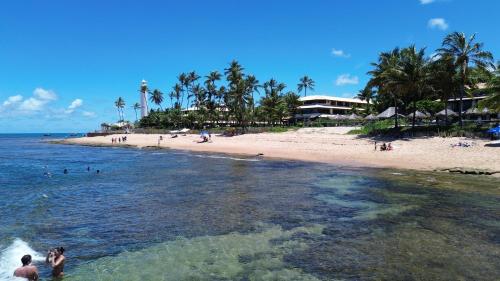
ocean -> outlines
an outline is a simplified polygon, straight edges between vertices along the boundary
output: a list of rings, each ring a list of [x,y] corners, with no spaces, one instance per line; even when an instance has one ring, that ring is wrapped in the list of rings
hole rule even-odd
[[[500,273],[500,180],[496,178],[371,168],[352,168],[323,164],[165,150],[91,147],[51,144],[46,141],[65,135],[22,134],[18,135],[0,135],[0,281],[15,280],[11,277],[23,254],[32,254],[43,280],[50,280],[50,268],[42,262],[48,249],[59,246],[66,248],[65,280],[390,280],[498,280]]]

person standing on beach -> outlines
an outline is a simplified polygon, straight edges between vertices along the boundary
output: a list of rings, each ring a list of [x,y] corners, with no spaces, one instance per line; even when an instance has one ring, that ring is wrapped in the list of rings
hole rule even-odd
[[[25,255],[21,258],[22,266],[22,267],[17,268],[14,272],[14,276],[28,279],[30,281],[38,281],[39,279],[37,266],[31,265],[32,258],[31,255]]]
[[[48,256],[46,261],[51,263],[50,264],[52,268],[52,276],[55,277],[63,277],[64,275],[64,271],[63,273],[64,268],[65,258],[63,254],[65,250],[64,250],[63,246],[55,249],[55,256],[53,259],[49,260]]]

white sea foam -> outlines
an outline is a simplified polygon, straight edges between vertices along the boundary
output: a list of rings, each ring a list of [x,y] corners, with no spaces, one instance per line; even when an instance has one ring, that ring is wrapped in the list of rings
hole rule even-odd
[[[22,278],[14,278],[13,273],[15,269],[21,266],[21,260],[22,256],[28,254],[32,256],[32,260],[34,263],[39,262],[44,260],[44,257],[31,248],[26,242],[20,239],[16,238],[12,243],[12,244],[5,248],[0,250],[0,281],[26,280]]]
[[[239,158],[226,156],[210,155],[202,155],[196,154],[198,155],[193,155],[200,158],[204,158],[221,159],[227,159],[236,161],[240,161],[257,162],[261,160],[254,158]]]

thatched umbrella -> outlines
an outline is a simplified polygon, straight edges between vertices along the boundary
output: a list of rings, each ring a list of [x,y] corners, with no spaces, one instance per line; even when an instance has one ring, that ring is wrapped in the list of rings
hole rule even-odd
[[[367,120],[374,120],[378,119],[374,114],[370,114],[363,119]]]
[[[479,108],[475,107],[476,108],[471,108],[466,111],[465,114],[468,115],[485,115],[490,114],[490,112],[488,108],[483,108],[481,111]]]
[[[357,115],[354,113],[350,114],[352,115],[347,116],[347,119],[352,120],[360,119],[361,117]]]
[[[395,111],[396,113],[395,107],[390,107],[378,115],[376,117],[380,119],[385,119],[390,118],[395,116]],[[398,113],[398,116],[403,117],[405,116],[403,115]]]
[[[450,116],[458,116],[458,114],[452,110],[450,109],[447,110],[447,115]],[[443,110],[437,113],[436,112],[436,116],[446,116],[445,110]]]
[[[415,110],[415,117],[419,119],[428,118],[429,116],[428,114],[421,112],[417,110],[416,112]],[[411,113],[406,116],[409,118],[413,118],[413,113]]]

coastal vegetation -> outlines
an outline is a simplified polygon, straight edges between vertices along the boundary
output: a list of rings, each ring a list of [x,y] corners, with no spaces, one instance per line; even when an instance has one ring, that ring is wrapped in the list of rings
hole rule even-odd
[[[492,53],[485,50],[483,43],[478,41],[475,34],[468,36],[464,33],[454,32],[444,37],[441,47],[430,54],[426,48],[418,48],[414,45],[402,48],[398,47],[380,53],[376,61],[372,63],[368,82],[356,97],[367,102],[365,108],[352,108],[350,113],[356,114],[359,119],[345,121],[337,120],[332,123],[348,125],[359,124],[366,125],[359,131],[365,133],[389,131],[423,130],[420,113],[432,116],[444,110],[443,122],[431,130],[452,131],[470,130],[471,126],[464,126],[463,101],[465,97],[471,97],[479,93],[488,96],[478,104],[478,109],[493,112],[500,112],[500,73],[499,66],[495,66]],[[330,126],[332,120],[318,120],[314,122],[295,119],[297,109],[301,104],[300,97],[314,91],[315,81],[306,75],[300,78],[296,89],[290,89],[283,83],[273,78],[266,81],[259,81],[254,75],[247,73],[245,69],[238,61],[234,60],[221,72],[215,70],[202,77],[194,71],[179,74],[176,82],[167,96],[159,88],[152,91],[147,90],[150,102],[157,107],[149,111],[149,116],[137,120],[138,103],[132,106],[136,114],[136,127],[163,129],[186,127],[197,129],[208,127],[214,128],[237,127],[246,130],[250,127],[304,126]],[[364,116],[371,114],[376,115],[392,106],[395,111],[392,119],[377,122],[363,120]],[[118,110],[119,118],[123,120],[124,101],[121,97],[114,103]],[[460,109],[456,114],[449,109],[448,99],[457,99]],[[170,102],[168,107],[163,107],[162,103],[168,98]],[[423,125],[430,125],[429,121]]]

